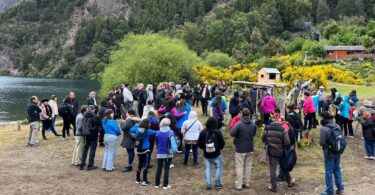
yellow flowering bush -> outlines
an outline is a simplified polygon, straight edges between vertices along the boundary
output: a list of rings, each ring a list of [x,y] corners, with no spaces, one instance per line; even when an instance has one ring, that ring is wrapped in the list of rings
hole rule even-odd
[[[257,71],[250,68],[252,66],[245,66],[238,64],[237,65],[233,65],[226,69],[220,69],[206,65],[204,66],[198,65],[194,66],[194,71],[198,76],[201,82],[203,82],[207,81],[210,83],[214,83],[218,80],[224,80],[225,82],[230,84],[233,81],[239,80],[244,81],[257,81]]]

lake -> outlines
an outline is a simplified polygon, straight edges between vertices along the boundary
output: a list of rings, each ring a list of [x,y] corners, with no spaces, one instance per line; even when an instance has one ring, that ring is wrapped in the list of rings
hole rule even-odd
[[[0,76],[0,123],[5,123],[18,120],[22,120],[27,117],[26,106],[29,101],[30,97],[34,95],[38,96],[39,100],[46,98],[50,99],[51,95],[57,95],[58,99],[58,105],[61,105],[63,98],[71,91],[75,92],[80,106],[87,103],[87,98],[90,91],[98,91],[100,87],[99,81],[85,80],[60,79],[46,78],[13,77],[4,76]]]

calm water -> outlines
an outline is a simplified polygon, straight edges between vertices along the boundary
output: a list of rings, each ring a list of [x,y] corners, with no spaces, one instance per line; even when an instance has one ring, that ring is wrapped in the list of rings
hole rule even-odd
[[[33,78],[0,76],[0,123],[1,123],[25,119],[27,115],[26,112],[26,106],[31,96],[34,95],[38,96],[39,100],[46,98],[50,99],[51,95],[57,95],[58,99],[58,105],[60,105],[63,99],[70,91],[74,91],[78,100],[79,105],[86,104],[89,91],[95,91],[99,90],[100,86],[99,82],[95,81],[85,80],[54,79],[44,78]]]

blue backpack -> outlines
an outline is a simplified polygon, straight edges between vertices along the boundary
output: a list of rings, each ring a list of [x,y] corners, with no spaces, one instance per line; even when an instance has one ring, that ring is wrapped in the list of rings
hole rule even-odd
[[[171,130],[169,134],[169,138],[168,145],[169,153],[172,154],[176,153],[178,151],[178,147],[176,139],[176,137],[175,137],[173,132]]]
[[[346,141],[344,135],[338,125],[337,127],[333,128],[330,129],[330,136],[328,140],[327,145],[328,150],[335,154],[342,154],[344,151],[346,147]]]

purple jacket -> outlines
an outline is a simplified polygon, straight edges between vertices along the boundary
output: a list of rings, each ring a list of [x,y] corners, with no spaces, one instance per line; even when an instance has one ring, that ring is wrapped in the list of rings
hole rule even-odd
[[[277,108],[278,104],[277,103],[271,96],[267,95],[268,96],[263,97],[261,104],[261,108],[263,113],[270,113],[275,112],[273,111]]]
[[[213,109],[213,117],[218,120],[222,120],[224,119],[224,115],[223,110],[221,105],[214,105],[212,109]]]
[[[160,131],[157,132],[156,135],[155,139],[157,148],[157,157],[158,159],[167,158],[172,158],[173,156],[173,154],[169,153],[168,145],[169,143],[169,137],[174,135],[173,131],[171,131],[169,127],[162,127],[161,126]]]

